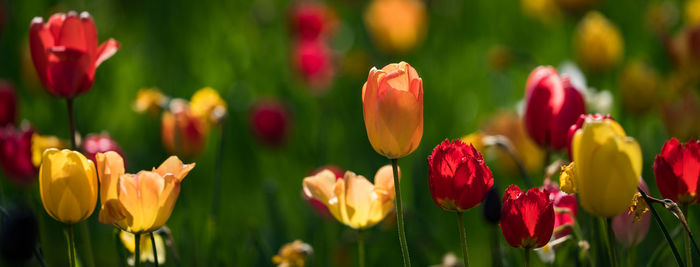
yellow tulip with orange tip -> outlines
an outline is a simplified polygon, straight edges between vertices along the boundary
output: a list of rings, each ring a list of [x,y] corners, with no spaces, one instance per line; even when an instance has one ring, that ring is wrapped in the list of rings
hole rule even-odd
[[[372,146],[376,152],[390,159],[397,159],[412,153],[418,146],[421,140],[423,132],[423,86],[422,81],[415,69],[405,62],[401,62],[388,65],[381,69],[371,68],[368,78],[362,89],[362,98],[364,119],[368,137]]]
[[[393,210],[395,194],[392,169],[391,165],[385,165],[376,172],[373,184],[364,177],[349,171],[346,172],[344,177],[336,180],[335,174],[328,169],[324,170],[313,176],[307,177],[303,180],[303,189],[306,195],[309,195],[326,205],[333,216],[340,222],[354,229],[366,229],[380,222]]]
[[[98,185],[97,176],[94,163],[78,152],[70,150],[59,150],[51,148],[44,151],[40,167],[39,175],[40,193],[43,205],[47,213],[54,219],[67,225],[71,225],[82,221],[86,219],[93,213],[97,198]]]
[[[372,0],[365,11],[364,18],[364,22],[367,29],[377,46],[385,52],[392,54],[404,54],[411,51],[422,42],[425,36],[427,28],[427,14],[425,6],[422,1],[416,0]]]
[[[611,218],[625,211],[637,190],[642,168],[642,157],[640,145],[632,138],[627,136],[621,126],[612,119],[588,118],[583,125],[574,135],[572,142],[572,154],[575,165],[573,179],[580,203],[587,212],[597,217]]]
[[[99,217],[101,223],[115,226],[122,230],[133,233],[146,233],[154,231],[163,226],[169,219],[180,191],[180,184],[187,174],[194,168],[195,164],[185,164],[174,156],[170,157],[158,167],[150,171],[141,171],[136,174],[125,174],[123,160],[118,153],[111,151],[104,153],[98,153],[96,157],[99,176],[102,187],[100,191],[102,206]]]

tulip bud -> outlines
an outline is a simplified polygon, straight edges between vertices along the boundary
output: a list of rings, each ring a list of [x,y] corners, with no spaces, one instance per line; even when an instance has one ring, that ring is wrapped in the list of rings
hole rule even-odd
[[[433,149],[433,153],[428,157],[429,177],[429,184],[431,195],[436,204],[444,210],[462,212],[471,209],[483,201],[487,193],[494,183],[493,175],[485,163],[482,156],[471,144],[467,145],[460,140],[450,141],[447,139]]]
[[[638,180],[641,175],[642,165],[642,157],[640,145],[632,138],[627,136],[621,126],[611,119],[604,119],[586,118],[582,128],[576,131],[571,144],[573,160],[575,167],[574,181],[580,203],[587,212],[595,216],[610,218],[619,214],[627,208],[634,194],[637,190]]]
[[[575,123],[570,126],[568,130],[567,137],[567,144],[569,157],[570,161],[573,161],[572,152],[572,143],[574,135],[578,130],[582,128],[584,123],[588,120],[614,120],[612,116],[608,115],[594,114],[583,114],[578,117]]]
[[[375,68],[371,68],[367,82],[363,85],[362,94],[364,119],[368,137],[372,146],[377,153],[391,159],[401,158],[413,152],[419,145],[423,132],[423,88],[422,81],[415,69],[405,62],[401,62],[397,64],[390,64],[379,70]]]
[[[388,53],[395,54],[404,54],[410,52],[422,42],[426,33],[427,12],[425,6],[421,1],[415,0],[372,0],[364,13],[364,23],[370,35],[379,48]]]
[[[262,100],[252,106],[250,112],[250,124],[251,130],[255,136],[266,145],[273,147],[280,147],[286,140],[290,130],[290,118],[289,113],[284,104],[276,100]]]
[[[161,131],[163,144],[167,152],[173,154],[186,158],[193,158],[199,156],[204,149],[208,135],[208,129],[206,123],[199,118],[193,115],[187,102],[181,99],[175,99],[170,102],[170,110],[163,113],[161,122],[162,124]]]
[[[548,243],[552,235],[554,223],[554,212],[552,203],[546,193],[536,188],[532,188],[525,192],[521,191],[519,187],[512,185],[507,188],[505,193],[500,225],[503,234],[508,243],[512,246],[518,248],[529,249],[541,247]]]
[[[635,220],[635,213],[627,210],[613,218],[612,226],[616,239],[621,243],[627,247],[633,247],[640,243],[646,236],[648,232],[650,224],[651,216],[649,212],[642,214],[639,220]],[[648,193],[648,188],[644,180],[640,179],[639,185],[644,191]]]
[[[700,141],[692,139],[682,145],[676,138],[673,138],[665,142],[660,154],[655,157],[653,168],[657,185],[661,194],[664,198],[668,198],[681,205],[687,205],[697,203],[700,199],[700,195],[698,191],[700,188]]]
[[[8,179],[18,185],[26,186],[30,184],[34,181],[37,171],[36,167],[32,163],[32,138],[34,131],[31,127],[26,125],[17,130],[13,125],[9,125],[0,129],[0,163]]]
[[[96,162],[95,157],[96,153],[103,153],[109,151],[114,151],[122,155],[124,155],[120,147],[115,140],[114,140],[106,133],[101,134],[92,134],[88,135],[82,143],[82,149],[85,153],[88,158],[94,162]]]
[[[588,70],[594,72],[601,72],[606,71],[617,65],[623,57],[624,49],[624,44],[619,29],[607,19],[604,15],[597,11],[589,11],[583,18],[577,27],[574,39],[575,48],[580,64]]]
[[[8,125],[14,125],[16,121],[18,106],[16,95],[14,91],[14,87],[10,83],[0,80],[0,127],[4,127]],[[1,27],[1,21],[0,24]]]
[[[335,67],[333,63],[332,53],[331,48],[322,40],[319,39],[315,40],[302,40],[295,45],[293,59],[296,68],[303,78],[311,87],[315,92],[320,93],[328,89],[330,86],[335,75]]]
[[[526,100],[524,118],[524,123],[527,131],[531,138],[542,147],[548,147],[555,150],[560,150],[566,147],[567,131],[580,115],[585,113],[585,103],[582,95],[570,82],[567,76],[560,77],[555,69],[550,66],[540,66],[531,72],[526,85]]]
[[[56,220],[69,225],[77,223],[86,219],[93,213],[97,198],[98,182],[94,163],[77,151],[67,150],[48,149],[44,153],[39,173],[40,194],[44,208],[49,215]]]
[[[12,205],[4,210],[2,227],[0,229],[0,254],[5,261],[20,265],[33,257],[39,238],[39,225],[36,217],[30,208],[21,206]]]
[[[32,59],[40,80],[48,92],[60,97],[71,98],[87,92],[92,87],[96,68],[104,61],[116,53],[121,45],[113,39],[109,39],[98,47],[97,30],[93,19],[87,12],[83,12],[79,15],[72,11],[67,14],[59,13],[52,15],[47,23],[43,23],[43,19],[39,16],[33,19],[30,28],[29,37]]]
[[[501,216],[501,207],[502,205],[500,195],[496,185],[493,185],[486,195],[483,202],[483,211],[484,217],[486,221],[492,224],[498,224],[500,220]]]

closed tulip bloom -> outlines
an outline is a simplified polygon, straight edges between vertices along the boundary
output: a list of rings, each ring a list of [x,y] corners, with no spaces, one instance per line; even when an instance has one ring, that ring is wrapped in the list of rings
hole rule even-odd
[[[34,131],[30,126],[24,126],[18,129],[11,125],[0,129],[0,163],[7,178],[15,184],[25,186],[31,184],[35,179],[38,170],[32,162],[32,138]]]
[[[291,16],[291,22],[292,30],[297,37],[302,40],[315,40],[323,38],[330,33],[331,33],[335,25],[335,15],[331,9],[325,5],[317,2],[302,2],[293,8]]]
[[[425,6],[420,0],[374,0],[370,2],[364,15],[364,23],[368,31],[377,45],[385,52],[395,54],[404,54],[410,52],[421,43],[426,33],[427,14]]]
[[[572,151],[572,147],[571,147],[574,135],[578,130],[582,128],[587,119],[598,120],[605,119],[610,120],[614,120],[612,116],[608,115],[594,114],[581,114],[574,125],[570,125],[567,136],[567,145],[569,156],[570,161],[573,161]]]
[[[354,229],[366,229],[380,222],[393,210],[395,193],[394,189],[393,174],[391,165],[385,165],[376,172],[373,184],[364,177],[347,170],[343,179],[337,179],[333,171],[325,170],[313,176],[307,177],[303,180],[303,189],[305,194],[309,195],[325,204],[333,216],[340,222]]]
[[[114,225],[122,230],[132,233],[143,233],[152,232],[163,226],[169,218],[174,207],[180,191],[180,184],[187,174],[194,168],[195,164],[184,164],[175,156],[170,157],[158,167],[150,171],[141,171],[136,174],[129,174],[124,172],[124,161],[116,152],[97,153],[97,166],[101,185],[100,194],[102,206],[99,216],[99,221],[104,224]]]
[[[391,159],[401,158],[413,152],[418,146],[421,140],[423,132],[423,88],[422,81],[415,69],[405,62],[401,62],[387,65],[380,70],[371,68],[367,81],[363,86],[362,95],[364,119],[368,137],[372,146],[376,152]]]
[[[471,209],[483,201],[489,189],[493,186],[494,182],[493,176],[490,170],[486,165],[482,155],[470,144],[466,144],[460,140],[455,140],[451,142],[447,139],[434,148],[432,155],[428,156],[429,178],[429,184],[431,195],[436,204],[443,209],[450,211],[462,212]]]
[[[582,95],[571,83],[568,76],[560,77],[555,69],[550,66],[540,66],[531,72],[526,85],[524,121],[525,127],[528,133],[533,140],[542,147],[547,147],[557,151],[566,148],[567,133],[570,126],[575,123],[580,114],[585,114],[585,102]]]
[[[649,230],[651,217],[650,212],[643,213],[637,222],[635,219],[635,212],[627,210],[613,218],[612,223],[613,231],[617,240],[627,247],[632,247],[642,242],[646,236]],[[640,179],[639,186],[648,194],[648,189],[646,183]]]
[[[87,12],[83,12],[79,15],[74,11],[67,14],[57,13],[51,16],[48,22],[44,24],[41,17],[35,17],[30,25],[29,40],[32,59],[38,75],[46,90],[59,97],[72,98],[88,91],[92,87],[96,68],[104,61],[116,53],[121,44],[111,38],[98,46],[97,30],[93,19]]]
[[[583,125],[574,135],[572,143],[572,154],[575,165],[574,172],[574,181],[580,203],[587,212],[595,216],[610,218],[620,214],[628,207],[633,196],[637,189],[638,183],[642,168],[642,157],[640,145],[632,138],[627,136],[621,126],[615,121],[608,119],[587,118]]]
[[[532,188],[525,192],[521,191],[516,185],[511,185],[506,190],[504,197],[500,226],[503,234],[508,243],[512,246],[518,248],[529,249],[542,247],[549,242],[553,232],[554,224],[554,212],[552,203],[547,193],[539,190],[538,188]]]
[[[594,72],[600,72],[608,70],[615,66],[621,61],[624,51],[624,45],[621,33],[617,27],[607,19],[604,15],[597,11],[589,11],[583,18],[577,27],[574,39],[575,49],[579,60],[582,66],[588,70]]]
[[[167,152],[185,158],[190,159],[199,156],[204,149],[209,128],[205,121],[194,115],[191,111],[189,105],[186,101],[180,99],[176,99],[170,102],[170,110],[163,113],[161,123],[161,132],[163,145]]]
[[[664,144],[661,153],[656,156],[653,167],[657,185],[662,196],[682,205],[687,205],[697,203],[700,199],[700,194],[697,193],[700,186],[700,141],[692,139],[682,145],[676,138],[672,138]]]
[[[311,87],[314,91],[320,93],[326,90],[332,82],[333,78],[335,75],[335,68],[333,60],[332,50],[324,40],[318,39],[313,40],[302,40],[296,43],[293,53],[293,61],[297,70],[302,77]]]
[[[87,157],[94,162],[96,162],[95,155],[98,153],[103,153],[109,151],[114,151],[122,155],[124,155],[120,147],[117,142],[110,137],[106,132],[101,134],[91,134],[86,137],[82,142],[81,147]]]
[[[97,200],[98,186],[97,175],[94,163],[79,152],[65,149],[63,150],[49,149],[44,152],[41,164],[39,174],[40,193],[43,205],[48,214],[56,220],[68,225],[74,224],[88,218],[93,212]]]
[[[3,127],[12,124],[14,125],[16,121],[18,107],[17,106],[17,101],[13,86],[10,83],[0,80],[0,127]]]

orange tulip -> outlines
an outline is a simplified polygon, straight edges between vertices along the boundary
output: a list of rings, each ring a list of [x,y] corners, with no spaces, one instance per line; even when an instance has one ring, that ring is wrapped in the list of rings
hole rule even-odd
[[[368,137],[373,148],[380,154],[392,159],[400,158],[413,152],[421,141],[423,130],[423,91],[422,80],[418,75],[415,69],[405,62],[401,62],[387,65],[380,70],[371,68],[367,82],[363,86],[362,94],[364,119]]]
[[[163,226],[169,218],[179,194],[181,181],[194,168],[195,164],[184,164],[175,156],[170,157],[158,167],[150,171],[141,171],[136,174],[125,174],[123,160],[118,153],[110,151],[106,153],[98,153],[96,156],[98,173],[101,185],[100,196],[102,206],[99,216],[99,221],[104,224],[114,225],[122,230],[134,233],[142,233],[151,232]]]

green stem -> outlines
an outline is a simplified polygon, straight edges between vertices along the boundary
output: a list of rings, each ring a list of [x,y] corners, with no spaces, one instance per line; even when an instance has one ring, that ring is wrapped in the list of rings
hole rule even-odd
[[[491,266],[498,267],[502,266],[502,260],[500,248],[500,233],[499,228],[495,226],[491,226],[491,249],[492,259]]]
[[[214,180],[213,183],[214,188],[213,196],[212,209],[210,214],[213,218],[215,222],[218,216],[221,190],[223,161],[224,154],[225,126],[225,119],[222,119],[219,124],[220,132],[220,137],[219,144],[215,166]]]
[[[669,234],[667,229],[664,224],[657,212],[653,206],[653,202],[651,202],[648,195],[638,186],[638,190],[647,203],[652,215],[657,223],[661,229],[665,237],[667,242],[671,248],[677,263],[679,267],[684,266],[682,259],[673,241],[673,240]]]
[[[358,229],[358,235],[357,239],[358,245],[358,258],[359,264],[357,264],[361,267],[364,267],[365,265],[365,251],[364,244],[363,231],[362,229]]]
[[[135,267],[139,267],[141,262],[140,245],[141,234],[139,233],[134,233],[135,241],[135,257],[134,264]]]
[[[396,200],[397,225],[400,244],[401,246],[403,261],[403,266],[407,267],[411,265],[409,253],[405,234],[403,212],[402,202],[401,195],[399,179],[397,159],[391,159],[392,163],[393,174]]]
[[[525,249],[525,266],[528,267],[530,266],[530,253],[531,249]]]
[[[616,253],[614,236],[612,226],[612,220],[613,219],[609,218],[604,219],[606,237],[608,245],[607,247],[610,263],[613,267],[617,266],[617,257]]]
[[[125,255],[123,251],[123,246],[121,241],[120,234],[121,231],[119,229],[115,228],[113,232],[114,234],[114,243],[117,255],[118,255],[118,266],[122,267],[126,266],[124,261]]]
[[[70,134],[69,138],[71,142],[71,149],[76,150],[77,148],[77,142],[75,133],[76,131],[75,126],[75,122],[73,104],[73,100],[72,98],[68,98],[66,99],[67,103],[67,110],[69,118],[69,126]]]
[[[151,232],[150,235],[150,237],[152,245],[152,251],[154,259],[155,267],[158,267],[159,265],[158,255],[157,252],[157,248],[153,232]]]
[[[460,233],[461,245],[463,257],[464,265],[465,267],[469,267],[468,254],[468,250],[467,245],[466,236],[463,219],[462,212],[457,212],[459,232]]]
[[[69,255],[69,262],[71,267],[75,267],[76,266],[75,247],[74,236],[73,229],[73,225],[71,224],[72,225],[67,225],[65,229],[65,235],[66,233],[69,249],[68,253]]]
[[[36,246],[34,249],[34,255],[39,263],[41,267],[46,267],[46,264],[41,251],[40,246]]]
[[[690,233],[689,231],[685,231],[684,240],[685,251],[687,264],[688,267],[692,267],[692,255],[690,243]],[[687,221],[688,219],[688,206],[689,205],[685,204],[680,208],[682,208],[682,212]]]
[[[83,251],[83,257],[84,263],[86,263],[88,267],[94,267],[94,259],[92,249],[90,232],[88,228],[89,226],[87,222],[82,224],[77,228],[80,232],[81,240],[80,244]]]

